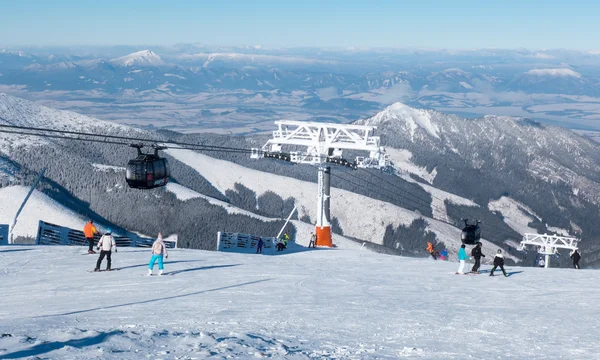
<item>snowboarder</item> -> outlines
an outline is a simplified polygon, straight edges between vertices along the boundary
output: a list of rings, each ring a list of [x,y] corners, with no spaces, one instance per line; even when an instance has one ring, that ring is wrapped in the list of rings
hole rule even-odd
[[[448,253],[446,249],[442,250],[442,251],[440,255],[440,259],[443,260],[447,260],[448,258]]]
[[[433,244],[430,242],[428,242],[427,245],[427,250],[430,254],[434,260],[438,260],[437,259],[435,255],[435,250]]]
[[[101,237],[96,248],[100,251],[100,255],[97,261],[94,271],[100,271],[100,266],[102,261],[106,256],[107,260],[107,265],[106,270],[109,271],[111,270],[111,260],[112,248],[114,248],[117,253],[116,243],[114,239],[111,234],[111,229],[107,229],[106,233]]]
[[[494,256],[494,261],[493,265],[494,265],[490,273],[490,276],[494,276],[494,272],[498,266],[500,268],[506,278],[508,276],[505,271],[504,266],[504,259],[501,248],[500,250],[499,248],[495,257]]]
[[[163,234],[159,233],[157,238],[152,246],[152,256],[149,263],[148,274],[150,277],[152,274],[154,265],[158,260],[159,275],[163,275],[164,267],[163,260],[163,256],[168,259],[168,253],[165,245],[163,241],[162,235]]]
[[[262,238],[259,238],[259,240],[257,246],[256,254],[262,254],[263,242]]]
[[[466,246],[463,244],[459,250],[458,252],[459,266],[458,271],[455,273],[458,274],[464,275],[464,272],[465,260],[467,260],[468,256],[467,256],[465,248]]]
[[[96,228],[93,224],[93,220],[89,220],[89,222],[85,225],[83,229],[84,235],[86,239],[88,242],[88,254],[93,254],[97,253],[93,250],[94,244],[94,235],[99,233],[98,232]]]
[[[538,267],[544,268],[545,266],[545,261],[543,257],[540,257],[538,261]]]
[[[310,242],[309,243],[309,247],[308,245],[309,249],[311,247],[315,248],[316,246],[316,237],[315,233],[312,233],[311,236]]]
[[[480,264],[481,257],[486,257],[484,256],[486,255],[482,254],[481,245],[482,245],[479,241],[472,250],[471,255],[475,260],[475,262],[473,266],[471,271],[476,274],[479,274],[478,270],[479,270],[481,263]]]
[[[571,257],[573,261],[573,265],[575,269],[580,269],[579,260],[580,262],[581,257],[580,252],[579,254],[578,250],[574,250],[570,257]]]

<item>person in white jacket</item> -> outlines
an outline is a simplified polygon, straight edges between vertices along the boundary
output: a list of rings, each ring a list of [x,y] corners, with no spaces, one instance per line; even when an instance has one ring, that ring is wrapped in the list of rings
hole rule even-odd
[[[101,237],[97,245],[97,249],[100,250],[100,255],[97,261],[94,271],[100,271],[100,267],[103,260],[105,256],[107,259],[107,265],[106,270],[109,271],[111,270],[111,259],[112,249],[114,248],[117,253],[116,244],[114,239],[111,234],[111,230],[107,229],[106,233]]]
[[[164,267],[163,260],[163,256],[168,259],[168,254],[167,249],[163,241],[162,235],[160,232],[155,242],[153,243],[152,248],[152,256],[150,262],[149,261],[148,276],[152,275],[154,265],[158,260],[159,275],[163,275]]]

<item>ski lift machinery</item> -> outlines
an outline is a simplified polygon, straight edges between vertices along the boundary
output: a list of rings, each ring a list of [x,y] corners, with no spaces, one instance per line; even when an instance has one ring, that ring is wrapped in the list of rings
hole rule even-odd
[[[330,218],[330,177],[331,169],[329,164],[333,164],[348,167],[353,169],[366,168],[385,169],[390,166],[389,156],[380,145],[380,137],[372,135],[376,127],[372,126],[308,122],[287,120],[275,121],[278,130],[273,131],[273,137],[266,142],[261,149],[256,148],[252,149],[251,159],[274,158],[294,163],[314,165],[318,167],[318,181],[316,231],[318,246],[332,247],[331,223]],[[344,149],[354,152],[364,151],[369,153],[368,157],[358,157],[352,162],[342,158]],[[302,149],[302,151],[283,152],[284,146],[294,149]]]
[[[535,246],[538,250],[538,254],[545,255],[545,268],[549,268],[550,258],[551,255],[559,255],[558,249],[567,249],[571,250],[571,253],[578,249],[578,244],[580,239],[572,237],[565,237],[556,235],[525,233],[519,247],[519,251],[526,251],[528,246]]]
[[[170,175],[170,171],[167,159],[159,156],[158,151],[166,149],[165,147],[154,144],[150,147],[154,148],[154,153],[142,153],[143,144],[131,144],[130,146],[137,149],[138,155],[136,158],[128,161],[126,169],[126,182],[130,188],[143,189],[149,189],[164,186],[168,183]]]

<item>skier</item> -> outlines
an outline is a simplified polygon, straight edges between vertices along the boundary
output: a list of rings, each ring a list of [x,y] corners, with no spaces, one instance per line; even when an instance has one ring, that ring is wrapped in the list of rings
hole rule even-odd
[[[544,268],[545,266],[545,261],[543,257],[540,257],[538,263],[538,267]]]
[[[111,234],[111,229],[107,229],[106,233],[101,237],[96,248],[100,251],[101,249],[99,258],[98,258],[96,266],[94,270],[95,272],[100,271],[100,267],[101,263],[106,255],[107,260],[107,264],[106,271],[111,271],[111,261],[112,247],[117,252],[116,244],[114,239]]]
[[[93,220],[89,220],[89,222],[85,225],[83,229],[84,235],[86,239],[88,242],[88,254],[93,254],[97,253],[93,250],[94,244],[94,234],[98,234],[98,232],[96,228],[93,224]]]
[[[486,257],[484,256],[486,255],[482,254],[481,246],[481,242],[478,242],[474,248],[472,250],[471,255],[475,260],[475,262],[472,268],[472,272],[476,274],[479,274],[478,270],[479,270],[481,263],[480,264],[481,257]]]
[[[463,244],[459,250],[458,253],[459,263],[459,267],[457,272],[455,273],[458,274],[464,275],[464,272],[465,260],[467,260],[468,256],[467,256],[465,248],[466,246]]]
[[[427,245],[427,250],[430,254],[434,260],[438,260],[437,259],[435,255],[435,252],[433,244],[430,242],[428,242]]]
[[[257,246],[256,254],[262,253],[263,242],[262,238],[259,238],[259,240]]]
[[[440,259],[442,260],[444,260],[448,259],[448,253],[446,249],[442,250],[442,251],[440,255]]]
[[[580,267],[579,262],[581,258],[581,256],[577,249],[569,256],[573,259],[573,265],[575,269],[580,269]]]
[[[315,233],[312,233],[311,236],[310,242],[309,243],[309,247],[308,245],[309,249],[311,247],[315,248],[316,246],[316,237]]]
[[[506,278],[508,276],[505,271],[504,266],[504,259],[501,248],[500,250],[499,248],[496,255],[494,258],[494,265],[490,273],[490,276],[494,276],[494,272],[498,266],[500,268]]]
[[[158,259],[159,275],[163,275],[164,267],[163,260],[163,256],[168,259],[168,253],[165,245],[163,241],[162,235],[163,234],[159,233],[157,238],[152,246],[152,256],[149,263],[148,276],[152,276],[153,268]]]

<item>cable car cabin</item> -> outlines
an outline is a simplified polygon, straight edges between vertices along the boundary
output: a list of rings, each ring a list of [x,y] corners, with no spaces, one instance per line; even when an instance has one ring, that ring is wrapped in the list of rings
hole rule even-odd
[[[475,245],[480,240],[481,236],[481,231],[480,222],[481,221],[477,220],[476,224],[468,224],[468,219],[464,219],[465,223],[465,226],[462,231],[461,236],[461,240],[463,244],[468,245]]]
[[[126,180],[129,187],[139,189],[150,189],[167,185],[170,176],[170,172],[167,159],[159,157],[158,151],[166,148],[154,146],[154,154],[144,154],[141,150],[142,144],[133,144],[132,147],[136,147],[138,151],[138,155],[136,159],[129,160],[126,169]]]

